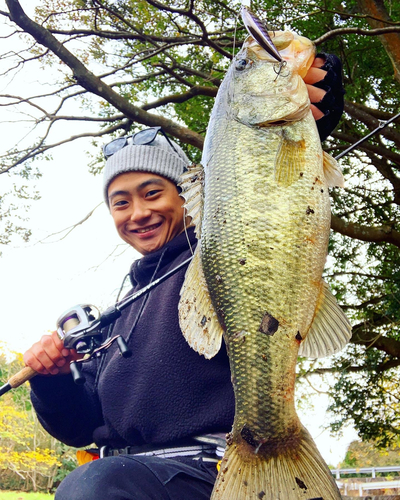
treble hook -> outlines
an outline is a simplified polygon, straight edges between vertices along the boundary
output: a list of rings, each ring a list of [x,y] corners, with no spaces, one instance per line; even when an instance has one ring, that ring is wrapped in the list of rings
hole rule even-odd
[[[276,68],[276,63],[273,68],[277,76],[276,77],[274,81],[275,82],[281,74],[283,68],[287,65],[287,61],[283,60],[279,62],[279,67],[277,71]],[[281,75],[284,76],[288,76],[286,75]]]

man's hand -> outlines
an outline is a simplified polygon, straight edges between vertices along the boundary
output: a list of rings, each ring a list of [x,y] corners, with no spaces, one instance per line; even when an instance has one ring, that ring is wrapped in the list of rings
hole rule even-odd
[[[24,353],[23,358],[26,366],[30,367],[38,373],[44,375],[51,375],[66,374],[70,373],[70,362],[81,358],[84,356],[78,354],[74,349],[66,349],[62,340],[60,340],[56,331],[55,331],[50,335],[45,335],[29,349]]]
[[[311,103],[311,109],[313,116],[316,121],[324,116],[324,113],[316,107],[313,103],[317,103],[321,101],[325,95],[326,91],[320,88],[312,86],[316,83],[319,82],[325,78],[327,71],[320,69],[325,63],[324,59],[320,57],[316,57],[312,65],[304,78],[305,83],[306,83],[309,96]]]
[[[333,131],[338,124],[342,115],[344,107],[344,94],[342,72],[342,65],[339,58],[332,54],[322,53],[318,54],[304,79],[307,86],[311,104],[311,110],[317,125],[318,130],[321,141],[324,141]]]

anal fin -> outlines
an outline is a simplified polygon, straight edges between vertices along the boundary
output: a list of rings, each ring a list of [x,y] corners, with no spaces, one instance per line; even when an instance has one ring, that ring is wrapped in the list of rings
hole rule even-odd
[[[209,359],[216,355],[221,348],[223,330],[218,320],[217,315],[212,304],[207,285],[202,268],[200,244],[198,244],[193,259],[188,268],[183,286],[180,292],[181,296],[179,304],[179,320],[181,329],[186,340],[193,349],[204,356]]]
[[[351,324],[338,304],[326,283],[322,281],[319,299],[317,303],[316,309],[313,321],[305,339],[301,344],[299,350],[299,355],[312,358],[320,358],[329,356],[341,350],[349,341],[351,337]]]
[[[324,174],[328,187],[344,187],[344,180],[342,172],[340,167],[336,160],[330,155],[324,151],[323,154],[323,166]]]

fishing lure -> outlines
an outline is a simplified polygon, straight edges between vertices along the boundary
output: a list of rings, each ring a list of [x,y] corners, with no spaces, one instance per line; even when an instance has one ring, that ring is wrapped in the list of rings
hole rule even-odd
[[[272,41],[265,27],[259,18],[253,14],[247,6],[242,5],[241,10],[241,16],[245,27],[249,34],[257,41],[259,45],[271,55],[276,60],[281,63],[284,61]]]

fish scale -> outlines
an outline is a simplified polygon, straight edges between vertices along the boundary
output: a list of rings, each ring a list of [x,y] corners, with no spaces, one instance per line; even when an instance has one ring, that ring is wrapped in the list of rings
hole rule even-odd
[[[310,338],[308,351],[319,356],[341,348],[350,337],[350,326],[322,280],[330,227],[330,206],[326,168],[315,122],[310,111],[306,87],[301,79],[294,59],[286,55],[287,65],[283,73],[251,40],[244,47],[232,64],[219,90],[208,127],[203,153],[204,185],[197,186],[198,166],[187,173],[182,186],[188,212],[201,205],[194,220],[200,241],[181,290],[180,317],[182,331],[191,346],[209,358],[218,351],[223,333],[229,356],[235,397],[235,418],[211,500],[283,499],[315,498],[338,499],[340,495],[329,471],[311,438],[298,419],[294,398],[296,362],[300,346]],[[303,44],[309,50],[310,42],[296,40],[296,48]],[[328,324],[327,340],[321,324]],[[200,282],[205,293],[198,294]]]

